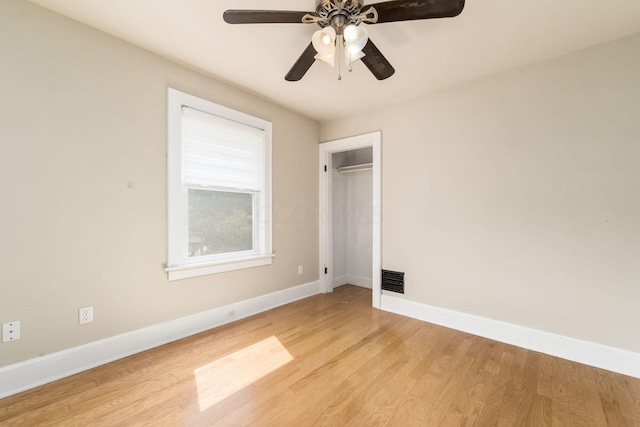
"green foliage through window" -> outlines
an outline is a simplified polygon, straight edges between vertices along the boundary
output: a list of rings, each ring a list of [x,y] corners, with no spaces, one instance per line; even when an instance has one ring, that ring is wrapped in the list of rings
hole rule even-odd
[[[188,189],[188,198],[189,257],[194,257],[224,253],[246,251],[254,249],[252,223],[254,194],[196,189]]]

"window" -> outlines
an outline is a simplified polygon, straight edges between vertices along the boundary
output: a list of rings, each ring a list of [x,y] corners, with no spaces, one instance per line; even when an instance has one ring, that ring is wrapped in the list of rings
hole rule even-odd
[[[271,123],[169,88],[168,97],[168,261],[166,270],[171,280],[271,264]]]

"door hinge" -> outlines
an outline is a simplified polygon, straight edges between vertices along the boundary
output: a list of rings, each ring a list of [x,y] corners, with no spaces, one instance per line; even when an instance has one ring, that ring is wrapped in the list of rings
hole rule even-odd
[[[324,269],[324,274],[328,274],[328,269],[326,266]]]
[[[327,165],[324,165],[324,171],[327,172]]]

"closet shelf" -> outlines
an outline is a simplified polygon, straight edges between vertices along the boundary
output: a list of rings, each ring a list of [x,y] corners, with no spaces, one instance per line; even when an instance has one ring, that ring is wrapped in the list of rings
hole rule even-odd
[[[366,170],[371,170],[373,167],[373,163],[366,163],[364,164],[354,165],[337,168],[338,173],[348,173]]]

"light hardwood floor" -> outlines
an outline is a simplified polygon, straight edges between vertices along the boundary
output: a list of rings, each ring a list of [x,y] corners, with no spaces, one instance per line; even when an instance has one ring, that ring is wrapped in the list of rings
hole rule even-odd
[[[601,370],[370,308],[371,291],[346,285],[332,294],[316,296],[10,397],[0,401],[0,425],[179,426],[221,425],[332,426],[454,426],[459,425],[514,426],[640,426],[640,380]]]

